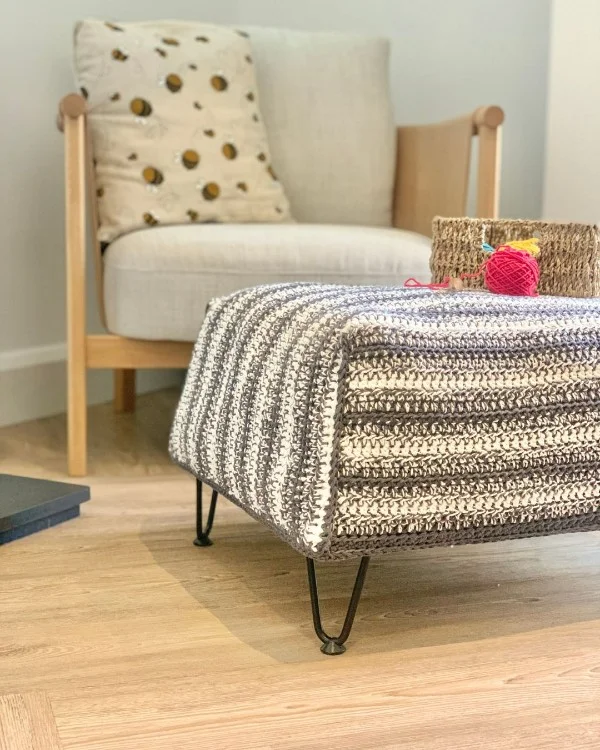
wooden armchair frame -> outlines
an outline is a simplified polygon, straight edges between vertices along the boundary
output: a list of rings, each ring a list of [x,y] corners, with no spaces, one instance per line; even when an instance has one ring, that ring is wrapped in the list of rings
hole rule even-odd
[[[58,126],[65,136],[67,317],[67,387],[68,471],[71,476],[84,476],[87,471],[87,398],[86,377],[88,369],[114,369],[115,409],[120,412],[133,411],[135,404],[135,371],[141,368],[184,368],[188,366],[193,343],[128,339],[113,334],[88,335],[86,325],[86,242],[88,217],[95,235],[98,222],[86,103],[79,94],[69,94],[59,103]],[[500,143],[500,127],[505,116],[499,107],[489,106],[457,119],[433,125],[399,127],[397,133],[397,163],[393,213],[394,227],[430,234],[434,215],[461,216],[466,214],[469,181],[472,138],[477,135],[479,142],[476,216],[495,218],[498,212]],[[96,238],[94,256],[98,301],[101,319],[105,325],[103,283],[103,263],[99,244]]]

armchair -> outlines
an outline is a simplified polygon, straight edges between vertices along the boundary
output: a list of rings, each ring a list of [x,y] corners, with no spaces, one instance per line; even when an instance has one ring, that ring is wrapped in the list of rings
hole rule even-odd
[[[261,282],[304,279],[348,283],[398,284],[411,275],[428,278],[431,222],[435,215],[466,215],[472,137],[478,137],[477,216],[496,217],[498,211],[501,108],[494,106],[482,107],[467,116],[437,124],[396,128],[394,187],[384,196],[365,195],[365,200],[384,200],[388,226],[359,226],[340,221],[335,211],[311,217],[309,201],[296,214],[294,197],[311,186],[299,183],[292,186],[290,199],[299,224],[263,225],[202,225],[150,228],[117,238],[104,253],[97,239],[93,249],[98,303],[107,334],[87,334],[85,277],[87,225],[96,230],[98,223],[89,119],[92,115],[83,96],[69,93],[59,103],[58,124],[65,140],[68,381],[68,469],[71,476],[84,476],[87,470],[87,427],[86,370],[101,368],[114,370],[115,409],[120,412],[134,410],[136,369],[145,368],[186,368],[208,298]],[[262,35],[250,33],[256,50],[261,105],[270,136],[270,90],[278,85],[266,72],[269,61],[290,48],[282,43],[276,50],[270,36],[261,51]],[[273,159],[287,191],[286,167],[278,168],[276,143],[272,143]],[[282,93],[272,93],[277,104]],[[352,151],[342,158],[352,161]],[[393,142],[389,161],[395,156]],[[278,160],[286,161],[283,150]]]

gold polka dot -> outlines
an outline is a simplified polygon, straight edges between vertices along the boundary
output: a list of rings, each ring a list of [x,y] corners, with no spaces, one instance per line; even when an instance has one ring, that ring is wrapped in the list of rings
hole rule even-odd
[[[146,167],[142,172],[142,176],[146,183],[153,185],[160,185],[164,181],[164,177],[161,171],[153,167]]]
[[[231,160],[236,158],[238,153],[236,147],[231,143],[227,143],[222,146],[222,153],[226,158]]]
[[[174,93],[179,92],[183,85],[182,79],[176,74],[169,74],[166,78],[165,82],[167,87],[170,91]]]
[[[125,61],[128,59],[128,55],[124,53],[124,52],[117,48],[114,48],[111,53],[113,58],[114,59],[118,61]]]
[[[147,212],[143,214],[143,219],[146,224],[150,226],[154,226],[158,224],[159,222],[157,218],[151,213]]]
[[[148,117],[152,112],[152,107],[150,103],[146,100],[141,98],[133,98],[130,103],[130,109],[135,116],[144,117]]]
[[[162,42],[167,45],[174,46],[179,46],[180,42],[177,39],[169,37],[165,37],[167,38],[162,38]]]
[[[207,200],[214,200],[219,197],[220,193],[220,188],[216,183],[212,182],[206,184],[202,190],[203,197]]]
[[[188,169],[193,169],[197,167],[200,160],[199,154],[194,150],[189,149],[183,152],[182,157],[182,165]]]
[[[211,84],[215,90],[220,92],[225,91],[228,87],[228,82],[222,75],[216,75],[211,78]]]

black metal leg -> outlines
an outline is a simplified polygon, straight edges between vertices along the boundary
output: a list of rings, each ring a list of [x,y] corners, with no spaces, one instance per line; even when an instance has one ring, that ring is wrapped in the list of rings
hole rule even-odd
[[[321,650],[324,654],[331,655],[343,654],[346,650],[344,644],[349,636],[358,606],[370,559],[364,556],[361,560],[343,626],[339,636],[330,636],[323,630],[320,612],[317,583],[314,560],[306,558],[314,628],[317,636],[322,642]]]
[[[209,537],[213,525],[218,495],[216,490],[212,490],[212,496],[207,519],[206,526],[203,528],[202,487],[202,482],[196,479],[196,502],[197,508],[196,527],[197,537],[194,541],[194,545],[203,547],[210,546],[214,543]]]

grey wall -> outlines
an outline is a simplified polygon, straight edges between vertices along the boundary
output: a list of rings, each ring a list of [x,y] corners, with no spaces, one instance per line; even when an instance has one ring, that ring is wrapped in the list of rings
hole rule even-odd
[[[399,122],[425,122],[461,114],[483,104],[500,104],[507,112],[501,212],[511,216],[536,216],[540,215],[544,144],[547,62],[550,0],[325,0],[218,0],[168,0],[61,0],[60,4],[30,0],[11,5],[0,52],[1,66],[4,71],[1,158],[2,199],[0,205],[0,374],[17,364],[58,358],[64,338],[64,298],[62,141],[54,126],[57,100],[73,87],[70,68],[72,27],[75,19],[91,16],[127,20],[174,17],[231,23],[361,31],[390,36],[393,42],[392,89]],[[11,419],[61,409],[62,382],[57,382],[35,408],[11,404]],[[94,398],[106,397],[108,384],[105,378]],[[7,390],[0,387],[0,424]],[[12,375],[13,389],[26,375]]]

